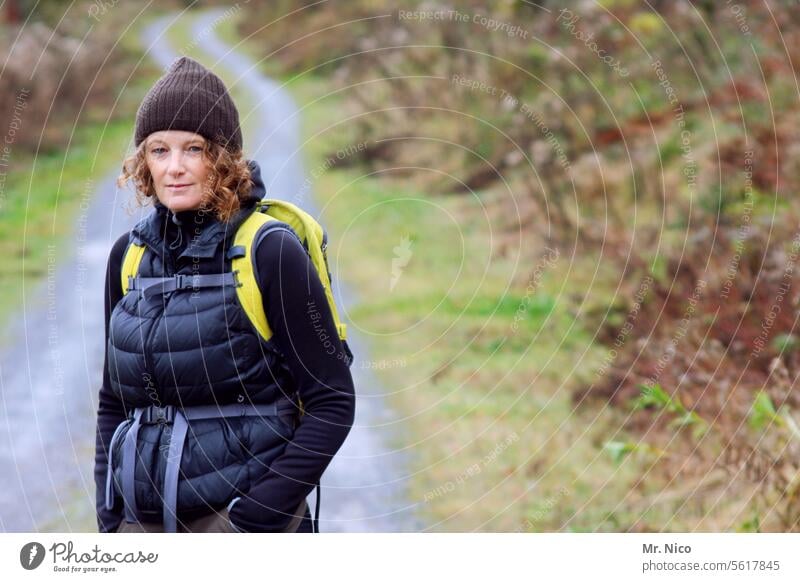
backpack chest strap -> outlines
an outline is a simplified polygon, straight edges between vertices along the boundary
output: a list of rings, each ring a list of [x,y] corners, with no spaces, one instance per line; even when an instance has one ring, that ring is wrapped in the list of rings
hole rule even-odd
[[[191,275],[179,274],[169,277],[158,277],[128,276],[128,291],[138,291],[143,294],[145,298],[157,294],[161,294],[181,290],[230,286],[236,287],[241,286],[237,278],[237,273],[233,271],[219,274],[207,274]]]

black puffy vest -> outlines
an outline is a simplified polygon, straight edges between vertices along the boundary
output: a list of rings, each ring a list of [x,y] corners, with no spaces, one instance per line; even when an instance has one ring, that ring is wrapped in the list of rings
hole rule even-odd
[[[238,300],[234,286],[171,291],[146,297],[131,290],[115,306],[109,322],[108,361],[111,388],[129,411],[136,407],[175,405],[179,407],[237,403],[270,404],[285,396],[295,397],[294,382],[283,357],[272,341],[264,341],[253,327]],[[191,421],[181,460],[177,510],[180,519],[191,519],[226,505],[234,497],[247,492],[252,484],[268,471],[272,461],[281,454],[295,429],[284,420],[270,417],[229,418]],[[146,244],[138,275],[152,277],[230,272],[232,262],[225,256],[239,226],[255,208],[243,208],[227,225],[212,219],[176,259],[169,255],[162,235],[167,214],[160,206],[130,231],[130,240]],[[161,521],[164,475],[172,425],[161,423],[141,426],[137,441],[139,459],[135,471],[135,492],[140,521]],[[119,426],[112,450],[114,481],[121,483],[122,445],[130,420]]]

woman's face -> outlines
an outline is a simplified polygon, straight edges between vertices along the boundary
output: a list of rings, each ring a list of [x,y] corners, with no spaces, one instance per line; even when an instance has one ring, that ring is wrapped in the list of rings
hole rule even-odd
[[[203,153],[205,140],[201,135],[192,132],[177,130],[167,130],[151,133],[146,140],[146,160],[154,185],[157,197],[162,204],[174,212],[199,209],[203,200],[204,186],[209,173]]]

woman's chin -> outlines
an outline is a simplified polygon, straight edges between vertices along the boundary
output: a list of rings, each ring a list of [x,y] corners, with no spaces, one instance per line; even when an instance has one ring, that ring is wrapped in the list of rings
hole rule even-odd
[[[191,210],[199,208],[200,204],[200,201],[196,201],[188,198],[182,199],[184,197],[177,197],[177,199],[173,199],[164,205],[173,212],[181,212],[187,210]]]

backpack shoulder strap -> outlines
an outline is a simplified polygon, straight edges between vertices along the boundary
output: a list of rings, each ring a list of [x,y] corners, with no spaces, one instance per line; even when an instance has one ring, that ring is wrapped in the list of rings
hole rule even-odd
[[[259,231],[268,223],[277,222],[277,219],[257,211],[252,213],[239,227],[234,238],[232,250],[237,250],[232,256],[232,270],[237,273],[239,284],[237,288],[237,295],[244,311],[260,336],[267,342],[273,334],[266,317],[263,307],[263,298],[257,281],[254,262],[253,258]]]
[[[129,281],[129,277],[134,277],[137,275],[142,258],[146,248],[144,244],[139,244],[131,241],[128,245],[124,254],[121,270],[121,287],[123,291],[123,295],[128,292]]]
[[[259,335],[266,341],[270,340],[273,334],[268,322],[263,306],[263,298],[256,275],[254,258],[256,249],[260,240],[271,232],[282,230],[296,234],[288,225],[272,216],[259,212],[253,212],[239,227],[235,236],[232,246],[228,252],[232,263],[231,269],[236,272],[239,283],[237,294],[241,305]],[[298,394],[299,416],[305,415],[304,405]]]
[[[267,214],[289,225],[299,237],[317,271],[324,289],[339,337],[343,342],[347,338],[347,326],[341,321],[333,295],[330,275],[327,262],[327,235],[323,227],[309,214],[297,206],[287,201],[275,199],[264,199],[260,203]]]

